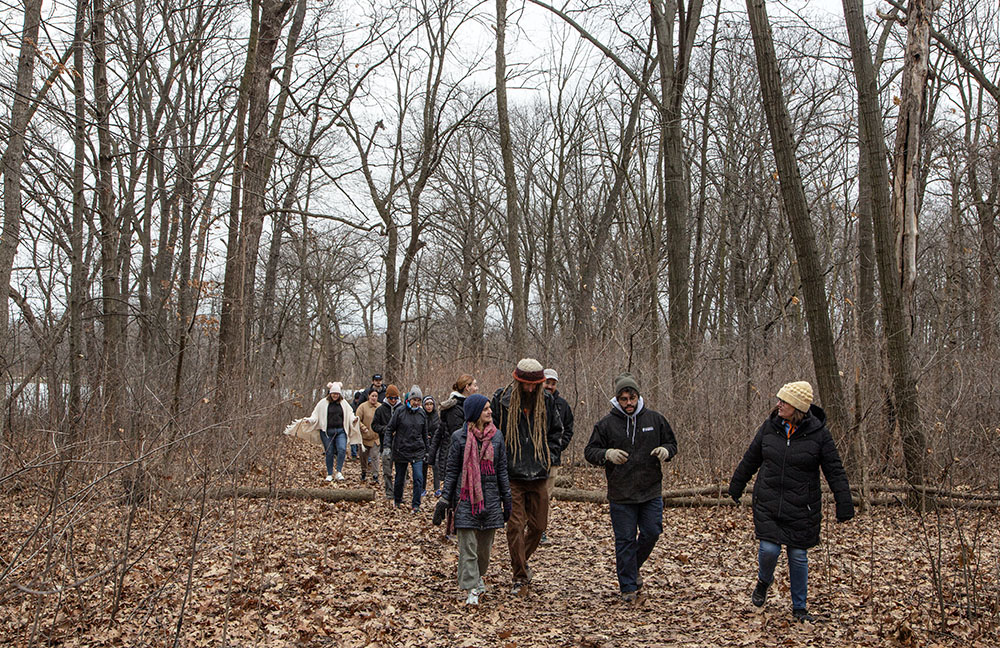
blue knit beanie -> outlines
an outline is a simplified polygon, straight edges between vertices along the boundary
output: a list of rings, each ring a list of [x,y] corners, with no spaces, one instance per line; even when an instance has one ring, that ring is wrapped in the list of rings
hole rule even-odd
[[[465,421],[475,422],[479,420],[481,414],[486,405],[489,401],[485,396],[477,393],[467,396],[464,402],[463,409]]]

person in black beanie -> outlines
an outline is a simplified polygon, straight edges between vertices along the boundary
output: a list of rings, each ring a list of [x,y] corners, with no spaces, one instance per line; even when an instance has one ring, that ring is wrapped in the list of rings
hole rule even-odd
[[[632,374],[624,371],[614,382],[615,397],[610,400],[612,410],[596,424],[584,452],[586,460],[592,464],[605,467],[611,521],[615,539],[616,567],[621,599],[628,603],[636,601],[643,584],[639,570],[650,555],[662,531],[662,465],[677,455],[677,443],[670,425],[660,413],[647,408],[639,392],[639,385]]]
[[[478,606],[479,598],[487,589],[483,579],[489,563],[491,550],[496,530],[502,528],[511,515],[512,500],[507,467],[507,457],[503,434],[498,431],[493,422],[490,402],[484,395],[472,394],[464,400],[463,413],[466,420],[465,426],[454,432],[449,454],[441,498],[436,505],[433,520],[434,524],[440,524],[449,508],[455,510],[454,521],[459,544],[458,581],[459,587],[467,592],[466,604]]]

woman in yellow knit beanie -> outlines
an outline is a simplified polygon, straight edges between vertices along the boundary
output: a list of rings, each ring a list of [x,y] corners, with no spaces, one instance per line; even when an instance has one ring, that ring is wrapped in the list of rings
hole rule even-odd
[[[738,503],[749,480],[757,473],[753,493],[753,516],[756,536],[759,541],[757,584],[751,595],[752,604],[759,607],[764,606],[782,545],[786,546],[794,618],[798,621],[814,621],[806,608],[808,569],[807,550],[818,544],[821,526],[822,504],[819,475],[821,468],[835,497],[837,522],[844,522],[852,518],[854,511],[847,477],[832,437],[825,424],[826,416],[823,409],[813,403],[813,391],[809,382],[800,381],[784,384],[776,394],[777,404],[757,432],[731,480],[728,493]]]

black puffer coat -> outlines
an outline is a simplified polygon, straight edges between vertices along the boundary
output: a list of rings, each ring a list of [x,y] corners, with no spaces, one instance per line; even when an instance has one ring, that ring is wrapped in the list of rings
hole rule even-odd
[[[751,477],[757,472],[753,493],[753,517],[757,539],[807,550],[819,543],[822,509],[819,473],[821,467],[835,498],[837,520],[844,521],[853,517],[854,511],[847,476],[831,435],[825,425],[825,411],[813,404],[792,436],[787,438],[784,423],[775,410],[760,427],[733,476],[729,488],[729,495],[738,501]]]
[[[428,464],[440,466],[443,471],[448,461],[450,445],[453,433],[465,425],[463,408],[465,397],[454,394],[440,405],[440,424],[431,437]]]
[[[394,462],[405,462],[422,461],[425,457],[428,445],[428,417],[422,407],[412,408],[406,405],[401,405],[393,411],[392,417],[386,428],[385,437],[392,452],[392,458]]]
[[[513,414],[519,416],[517,428],[519,447],[518,456],[509,456],[508,471],[511,479],[529,481],[549,478],[548,467],[560,465],[561,445],[563,430],[560,416],[551,394],[545,392],[544,399],[546,410],[546,429],[544,435],[549,454],[549,464],[544,464],[535,455],[535,448],[531,433],[533,422],[533,415],[524,416],[520,411]],[[493,420],[499,431],[505,434],[507,429],[512,385],[496,391],[491,402]],[[543,389],[539,384],[538,389]]]
[[[503,514],[504,508],[511,509],[512,499],[509,481],[506,450],[502,433],[498,430],[491,439],[494,455],[494,475],[481,474],[481,479],[484,501],[484,509],[477,514],[472,514],[470,501],[460,500],[461,488],[461,476],[468,433],[465,427],[453,432],[447,464],[446,475],[442,490],[442,499],[455,508],[455,529],[476,529],[481,530],[503,528],[504,524]]]

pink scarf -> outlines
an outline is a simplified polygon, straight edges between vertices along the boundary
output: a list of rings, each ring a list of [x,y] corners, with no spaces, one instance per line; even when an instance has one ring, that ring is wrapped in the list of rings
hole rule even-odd
[[[472,423],[467,423],[467,439],[464,453],[460,496],[460,500],[469,500],[473,514],[481,512],[485,507],[481,478],[481,474],[495,475],[494,463],[494,452],[491,440],[498,430],[491,421],[482,431],[477,430]]]

